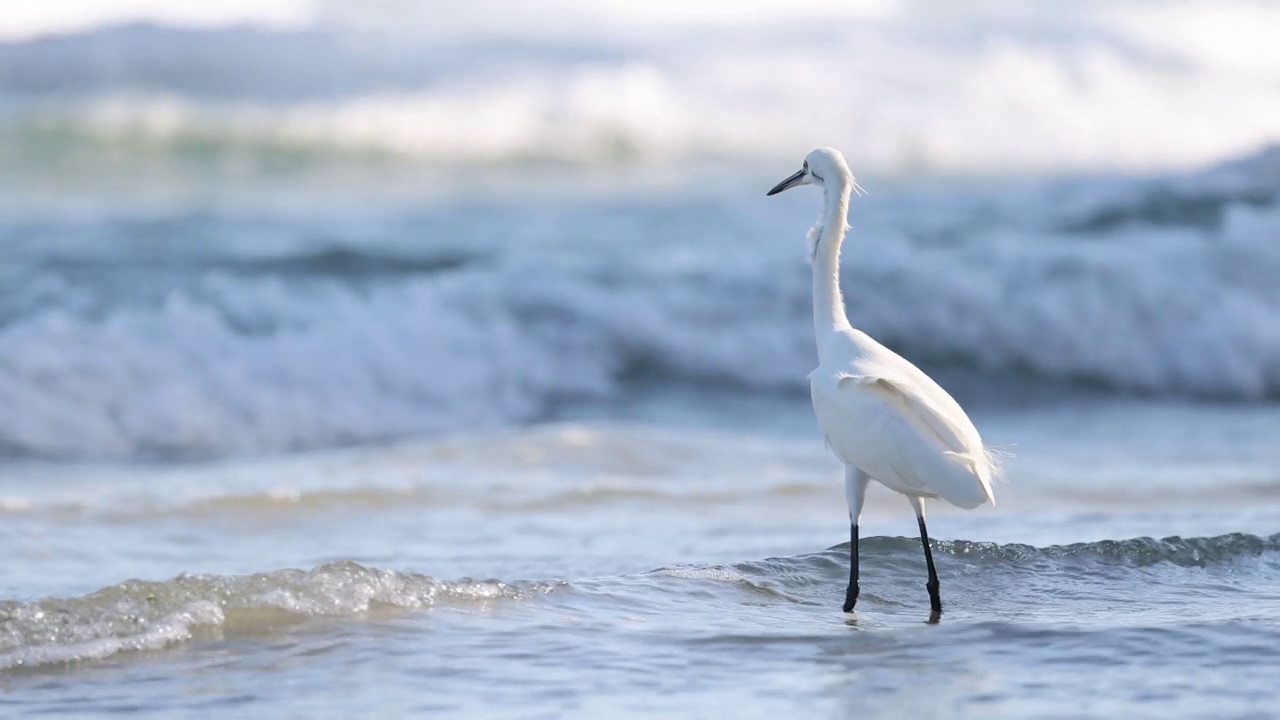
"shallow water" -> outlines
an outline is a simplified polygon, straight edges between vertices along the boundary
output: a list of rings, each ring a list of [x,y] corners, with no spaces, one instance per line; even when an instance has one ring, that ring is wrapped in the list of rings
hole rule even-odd
[[[572,422],[339,451],[179,465],[16,463],[6,466],[4,540],[12,559],[0,573],[7,601],[0,605],[4,701],[12,711],[169,714],[206,711],[333,716],[430,712],[520,717],[586,714],[774,715],[804,706],[821,715],[981,714],[1006,717],[1146,713],[1179,717],[1264,715],[1275,702],[1276,641],[1280,634],[1280,524],[1273,444],[1237,438],[1233,450],[1197,448],[1198,470],[1162,447],[1174,430],[1202,423],[1276,427],[1280,413],[1268,406],[1207,409],[1178,401],[1098,401],[976,412],[992,440],[1021,439],[997,508],[967,513],[936,508],[930,522],[946,608],[938,625],[929,621],[923,561],[907,504],[883,489],[871,491],[862,544],[862,595],[854,615],[840,613],[848,550],[839,470],[806,427],[803,403],[779,402],[764,425],[729,430],[698,427],[714,402],[680,411],[670,402],[664,419]],[[1081,430],[1070,443],[1057,428],[1067,422]],[[1212,489],[1199,482],[1207,471],[1222,481]]]
[[[869,589],[854,620],[833,611],[844,570],[844,549],[718,566],[676,566],[641,574],[552,583],[439,582],[418,574],[368,568],[351,562],[238,578],[209,576],[107,589],[78,603],[47,603],[42,611],[83,617],[90,606],[117,623],[151,616],[189,625],[192,637],[181,650],[159,650],[93,664],[79,671],[52,670],[11,676],[8,699],[15,708],[173,711],[220,707],[281,708],[335,715],[433,710],[527,717],[567,711],[636,715],[662,710],[707,715],[731,709],[760,717],[808,704],[825,714],[857,709],[879,717],[913,709],[927,714],[973,712],[1013,717],[1059,707],[1093,715],[1132,710],[1189,717],[1260,710],[1275,698],[1267,687],[1280,623],[1273,609],[1279,587],[1274,580],[1280,538],[1239,535],[1189,541],[1137,541],[1044,548],[965,543],[939,543],[942,580],[951,609],[938,627],[922,623],[917,546],[908,539],[874,538],[863,543]],[[11,628],[33,611],[5,607]],[[1245,596],[1259,607],[1242,613]],[[1263,585],[1249,577],[1271,575]]]

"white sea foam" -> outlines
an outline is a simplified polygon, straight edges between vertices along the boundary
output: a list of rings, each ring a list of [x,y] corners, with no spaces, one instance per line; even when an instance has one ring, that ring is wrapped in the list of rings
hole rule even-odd
[[[800,392],[813,360],[807,268],[795,256],[803,223],[788,244],[781,206],[735,199],[715,212],[647,208],[622,224],[605,216],[583,229],[546,217],[492,257],[451,268],[409,260],[382,263],[405,271],[374,282],[350,277],[300,256],[298,272],[244,272],[216,265],[150,299],[129,299],[132,286],[109,291],[57,281],[58,291],[0,327],[0,447],[22,454],[129,457],[141,453],[218,453],[288,449],[517,423],[542,417],[566,398],[615,398],[636,383],[681,384],[761,393]],[[845,256],[848,311],[855,323],[924,365],[955,364],[1129,391],[1254,400],[1280,395],[1280,256],[1275,245],[1280,213],[1273,180],[1280,155],[1273,150],[1190,177],[1043,187],[1001,205],[996,192],[955,200],[949,195],[912,195],[902,200],[907,221],[873,216],[855,225]],[[564,216],[588,218],[593,210],[578,209]],[[718,217],[746,217],[726,226]]]
[[[1280,22],[1280,9],[1255,3],[1228,2],[1194,6],[1073,4],[1069,10],[1029,3],[1000,11],[944,12],[950,5],[873,3],[842,10],[829,2],[770,13],[697,13],[678,5],[561,3],[536,11],[488,5],[444,21],[436,14],[355,12],[328,5],[297,12],[304,26],[294,30],[262,29],[270,23],[214,29],[100,28],[83,35],[0,46],[0,91],[12,98],[0,123],[10,142],[31,144],[51,131],[61,143],[128,143],[135,153],[200,150],[370,153],[450,164],[546,160],[571,163],[682,162],[694,157],[753,159],[799,156],[816,141],[856,149],[862,169],[973,171],[1173,167],[1202,162],[1278,140],[1280,61],[1265,30]],[[521,30],[506,40],[478,32],[480,17]]]
[[[495,581],[470,581],[446,582],[418,574],[366,567],[349,561],[327,563],[310,571],[283,570],[247,576],[184,575],[165,582],[127,581],[83,597],[26,602],[0,601],[0,671],[101,659],[121,653],[153,650],[189,640],[200,633],[213,636],[253,633],[315,617],[337,617],[359,615],[381,607],[414,609],[431,607],[441,603],[477,603],[554,590],[555,584],[515,586]]]

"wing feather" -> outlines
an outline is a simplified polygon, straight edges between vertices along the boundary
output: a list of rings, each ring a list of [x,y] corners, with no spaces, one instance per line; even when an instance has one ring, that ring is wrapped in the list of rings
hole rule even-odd
[[[887,433],[875,450],[882,456],[894,478],[876,478],[924,494],[939,496],[961,507],[972,507],[988,500],[994,502],[987,456],[976,430],[958,405],[931,381],[924,387],[899,372],[892,378],[877,374],[840,373],[835,378],[835,396],[827,399],[825,405],[842,406],[841,397],[853,392],[867,393],[893,409],[893,414],[914,431],[917,441],[907,441],[897,434]]]
[[[918,393],[911,392],[911,388],[882,377],[845,375],[837,381],[838,388],[848,382],[854,382],[865,385],[868,389],[878,393],[894,404],[907,411],[916,425],[927,428],[935,439],[951,453],[959,455],[967,455],[968,451],[963,436],[963,431],[951,421],[926,397]]]

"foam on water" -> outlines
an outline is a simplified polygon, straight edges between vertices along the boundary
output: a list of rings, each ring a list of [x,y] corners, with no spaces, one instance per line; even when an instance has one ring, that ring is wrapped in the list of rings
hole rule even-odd
[[[799,7],[783,12],[686,12],[676,4],[639,10],[631,4],[591,5],[569,2],[542,9],[535,19],[515,7],[490,7],[448,20],[398,4],[396,12],[326,10],[283,23],[302,27],[281,31],[268,6],[254,25],[202,22],[203,29],[157,26],[95,27],[77,35],[16,41],[0,48],[0,132],[9,164],[33,169],[96,149],[133,163],[176,153],[234,165],[266,154],[284,162],[336,153],[353,163],[363,154],[465,166],[538,160],[574,164],[685,163],[694,158],[773,159],[801,154],[818,136],[831,145],[859,148],[860,166],[894,171],[1168,167],[1205,161],[1279,139],[1276,52],[1243,53],[1242,47],[1270,48],[1264,29],[1278,22],[1274,7],[1231,1],[1179,11],[1158,4],[1141,6],[1016,4],[1001,11],[955,13],[942,3]],[[1231,42],[1207,43],[1199,30],[1210,22]],[[504,19],[520,40],[484,33]],[[248,9],[230,6],[222,14],[232,19]]]
[[[325,564],[309,571],[283,570],[247,576],[185,575],[166,582],[127,581],[80,598],[0,602],[0,671],[99,659],[120,653],[153,650],[198,637],[259,634],[317,617],[352,617],[383,608],[421,609],[449,603],[482,603],[554,591],[556,583],[513,585],[495,581],[470,581],[446,582],[415,573],[365,567],[353,562],[342,561]]]
[[[822,607],[840,591],[848,550],[846,544],[822,553],[717,566],[664,568],[642,575],[567,583],[562,581],[520,583],[462,580],[450,583],[417,573],[368,567],[349,561],[330,562],[309,571],[283,570],[244,576],[185,575],[164,582],[127,581],[79,598],[0,602],[0,671],[95,660],[121,653],[153,650],[196,639],[242,637],[277,632],[313,618],[357,618],[382,609],[421,610],[445,606],[482,607],[495,601],[536,601],[541,598],[564,609],[610,614],[623,607],[632,613],[664,613],[696,596],[712,608],[761,603]],[[1143,580],[1149,586],[1167,583],[1194,591],[1198,584],[1220,588],[1249,582],[1248,563],[1260,560],[1274,567],[1280,538],[1237,534],[1211,538],[1142,538],[1041,548],[960,541],[934,543],[943,580],[961,623],[1026,614],[1028,605],[1051,618],[1061,612],[1050,595],[1038,598],[1027,594],[1028,578],[1035,578],[1031,588],[1053,586],[1070,595],[1075,584],[1110,586],[1109,593],[1136,591],[1125,575],[1147,567]],[[918,590],[919,548],[916,539],[872,537],[861,542],[865,591],[860,610],[894,624],[913,613],[898,597]],[[1022,598],[993,602],[990,593],[1005,587],[1023,587]],[[1114,624],[1119,620],[1114,613],[1096,615],[1093,623]],[[724,587],[727,593],[705,593],[706,583]],[[1149,605],[1133,609],[1157,621]],[[1186,572],[1212,573],[1199,578]]]
[[[799,394],[813,362],[808,270],[797,256],[803,228],[787,205],[694,194],[692,198],[493,204],[370,218],[343,230],[324,219],[289,222],[230,213],[98,221],[49,229],[53,236],[84,239],[47,243],[20,221],[3,229],[14,240],[0,301],[0,446],[9,453],[60,456],[201,455],[325,446],[441,431],[497,427],[547,418],[567,401],[613,401],[639,386]],[[956,366],[1055,382],[1084,382],[1106,390],[1259,401],[1280,396],[1280,309],[1278,233],[1280,152],[1272,149],[1195,174],[1148,178],[994,185],[975,191],[892,192],[854,208],[854,229],[845,256],[848,311],[856,324],[926,367]]]

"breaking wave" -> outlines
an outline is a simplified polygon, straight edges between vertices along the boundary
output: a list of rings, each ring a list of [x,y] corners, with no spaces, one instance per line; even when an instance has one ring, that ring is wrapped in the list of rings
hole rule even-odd
[[[809,271],[797,257],[801,231],[787,206],[697,195],[689,199],[495,204],[362,218],[342,235],[341,218],[265,218],[203,213],[55,226],[47,232],[84,241],[59,249],[19,225],[0,228],[15,240],[0,292],[0,447],[11,454],[74,457],[217,454],[330,446],[449,430],[497,427],[549,418],[567,402],[616,402],[641,387],[799,395],[813,362]],[[1280,398],[1280,245],[1280,150],[1272,149],[1192,175],[999,186],[972,193],[920,191],[855,208],[855,232],[845,253],[848,312],[856,324],[925,367],[973,374],[949,383],[953,389],[1015,375],[1033,382],[1085,383],[1103,391],[1254,401]]]
[[[282,570],[246,576],[185,575],[164,582],[127,581],[82,597],[21,602],[0,601],[0,671],[99,659],[120,653],[154,650],[196,638],[261,634],[318,617],[352,617],[384,609],[423,609],[445,604],[476,604],[520,598],[556,590],[558,583],[511,584],[495,581],[444,581],[414,573],[366,567],[351,561],[336,561],[308,571]]]
[[[847,574],[847,544],[819,553],[722,565],[665,567],[643,575],[569,582],[444,581],[417,573],[368,567],[349,561],[330,562],[310,570],[281,570],[244,576],[184,575],[162,582],[130,580],[81,597],[0,602],[0,672],[41,668],[163,648],[197,639],[243,637],[278,632],[315,618],[356,618],[387,611],[525,601],[547,595],[582,595],[578,602],[626,603],[631,610],[696,601],[703,603],[791,603],[816,606],[835,605]],[[1009,613],[1016,617],[1038,601],[1030,596],[984,606],[994,588],[1004,588],[1028,575],[1062,587],[1084,578],[1145,595],[1161,583],[1186,584],[1187,578],[1145,575],[1140,584],[1120,569],[1166,567],[1192,570],[1222,568],[1280,552],[1280,535],[1262,536],[1236,533],[1211,538],[1138,538],[1036,548],[1028,545],[934,541],[935,551],[950,557],[939,561],[948,594],[967,599],[957,604],[984,607],[967,615],[993,621]],[[922,569],[918,541],[912,538],[871,537],[860,544],[866,583],[862,606],[883,610],[901,606],[888,596],[918,594]],[[732,590],[729,596],[711,595],[686,583],[711,581]],[[983,566],[983,574],[957,570],[956,563]],[[1227,582],[1220,574],[1197,582]]]
[[[218,26],[104,25],[54,37],[18,38],[0,47],[0,146],[25,169],[45,168],[55,159],[99,150],[135,162],[172,154],[217,162],[266,156],[287,162],[327,155],[397,157],[453,166],[538,161],[573,164],[670,163],[715,157],[743,160],[797,156],[819,139],[840,147],[858,147],[861,166],[891,171],[1140,168],[1185,166],[1280,139],[1270,118],[1280,115],[1274,84],[1279,73],[1259,31],[1278,20],[1273,7],[1233,2],[1187,11],[1161,5],[1062,9],[1030,4],[1011,12],[951,13],[931,3],[840,10],[834,5],[785,12],[738,12],[730,25],[688,15],[678,5],[638,13],[619,2],[603,6],[570,2],[531,15],[512,6],[504,12],[458,11],[471,17],[405,22],[406,7],[373,26],[345,18]],[[1198,42],[1206,17],[1239,48],[1258,41],[1259,52],[1230,52]],[[520,40],[475,31],[498,21],[508,14]],[[829,90],[833,71],[843,80],[839,92]],[[592,34],[565,31],[591,21]]]

